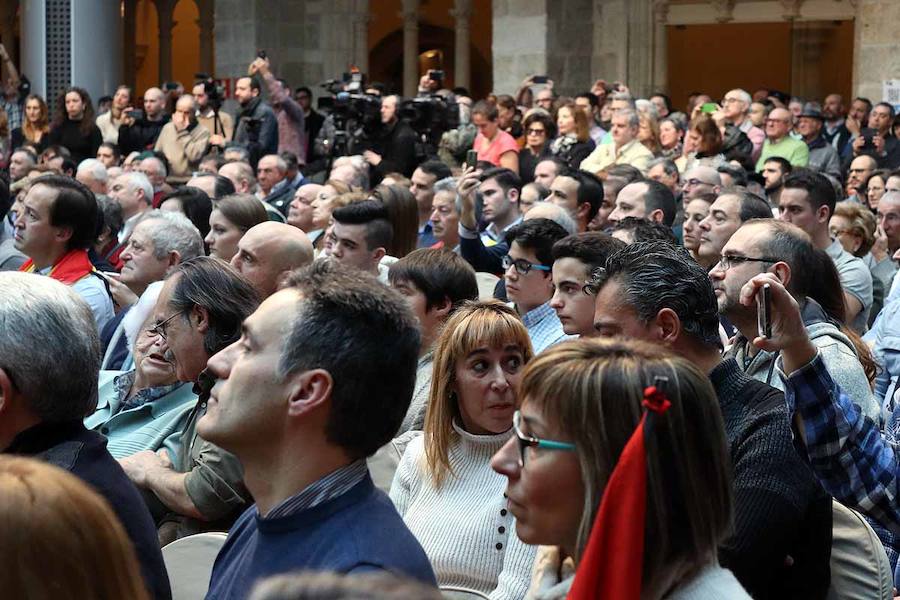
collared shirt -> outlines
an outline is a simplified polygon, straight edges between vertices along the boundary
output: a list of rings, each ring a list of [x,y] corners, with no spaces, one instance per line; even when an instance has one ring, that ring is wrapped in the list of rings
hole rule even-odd
[[[112,300],[104,282],[98,275],[89,273],[70,286],[88,305],[92,312],[99,331],[102,331],[105,325],[114,318],[114,310]],[[41,275],[49,276],[52,265],[36,272]]]
[[[147,403],[158,399],[168,394],[184,384],[183,382],[179,382],[169,385],[141,389],[136,391],[134,395],[128,398],[128,394],[132,387],[135,379],[136,372],[132,370],[115,377],[113,383],[115,392],[118,397],[120,405],[119,412],[139,407]]]
[[[793,167],[807,167],[809,159],[809,150],[805,142],[796,139],[790,135],[786,135],[781,139],[775,142],[768,138],[764,142],[761,154],[756,164],[756,168],[757,172],[761,172],[765,162],[768,158],[775,157],[780,157],[789,161]]]
[[[520,216],[501,230],[493,223],[489,223],[485,229],[480,234],[482,242],[485,246],[492,246],[505,239],[505,233],[515,226],[521,223],[524,217]]]
[[[859,510],[872,517],[895,534],[900,533],[900,474],[894,442],[885,440],[872,420],[861,416],[859,410],[832,379],[818,353],[811,362],[785,377],[785,398],[790,411],[800,416],[806,438],[805,445],[811,468],[826,491],[841,503]]]
[[[547,348],[560,342],[570,339],[574,339],[577,336],[569,336],[564,333],[562,325],[555,311],[550,305],[549,301],[521,316],[530,337],[535,355]]]
[[[298,493],[284,500],[275,507],[261,519],[272,519],[290,516],[319,505],[344,494],[364,479],[368,473],[368,467],[365,459],[361,459],[336,470],[321,478],[308,486]]]
[[[121,230],[118,234],[118,241],[121,245],[127,240],[142,214],[144,212],[140,212],[126,219]]]
[[[417,248],[427,248],[432,246],[437,242],[437,238],[434,238],[432,221],[428,221],[423,225],[421,225],[418,231],[418,235]]]

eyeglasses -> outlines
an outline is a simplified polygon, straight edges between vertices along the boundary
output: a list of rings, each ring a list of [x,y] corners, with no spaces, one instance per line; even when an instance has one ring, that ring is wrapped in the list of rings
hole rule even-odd
[[[757,257],[752,257],[728,255],[722,255],[718,264],[724,272],[739,264],[749,262],[758,262],[775,263],[780,261],[778,259],[763,257],[755,258]]]
[[[517,272],[522,275],[526,275],[533,269],[548,272],[552,270],[551,267],[530,262],[524,259],[515,259],[508,255],[502,257],[502,266],[504,270],[508,270],[510,266],[514,266]]]
[[[155,336],[159,336],[163,341],[167,341],[167,335],[166,331],[168,323],[178,316],[182,314],[182,312],[176,312],[176,313],[167,318],[161,322],[157,323],[146,331]]]
[[[723,99],[723,103],[726,104],[733,102],[738,102],[742,101],[738,98],[731,98],[727,97]]]
[[[692,178],[685,181],[684,184],[686,186],[710,185],[716,185],[694,178]]]
[[[546,130],[541,128],[542,129],[536,128],[530,128],[527,130],[527,134],[532,135],[542,135],[546,134]]]
[[[517,410],[513,416],[513,427],[518,443],[520,455],[519,462],[520,469],[525,467],[526,447],[535,447],[553,450],[568,451],[574,451],[577,447],[571,443],[537,438],[525,435],[521,430],[522,417],[521,412]]]
[[[778,119],[768,118],[764,120],[766,124],[771,123],[782,123],[786,124],[791,122],[791,120],[789,119]]]

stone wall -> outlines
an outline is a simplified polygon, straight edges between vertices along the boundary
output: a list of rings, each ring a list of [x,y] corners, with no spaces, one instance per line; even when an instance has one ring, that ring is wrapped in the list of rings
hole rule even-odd
[[[896,0],[857,0],[857,13],[855,33],[854,74],[854,86],[855,94],[869,98],[875,102],[882,101],[882,81],[888,79],[900,79],[900,41],[897,36],[897,25],[900,21],[900,3]]]
[[[555,0],[492,0],[493,30],[492,54],[493,60],[493,88],[496,93],[514,94],[525,77],[536,74],[548,74],[547,49],[548,5]]]

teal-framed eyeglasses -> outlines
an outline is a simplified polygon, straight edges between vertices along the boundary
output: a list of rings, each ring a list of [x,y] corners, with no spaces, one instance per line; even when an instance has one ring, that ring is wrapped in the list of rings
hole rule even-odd
[[[519,451],[519,466],[524,468],[525,464],[526,449],[529,447],[535,447],[553,450],[566,451],[574,451],[577,447],[571,443],[537,438],[524,434],[521,429],[522,416],[521,411],[517,410],[513,416],[513,427],[515,435],[518,441]]]
[[[515,266],[516,271],[521,275],[527,275],[532,269],[545,272],[549,272],[553,269],[545,265],[530,262],[524,259],[515,259],[507,254],[502,257],[501,262],[504,271],[509,269],[510,266]]]

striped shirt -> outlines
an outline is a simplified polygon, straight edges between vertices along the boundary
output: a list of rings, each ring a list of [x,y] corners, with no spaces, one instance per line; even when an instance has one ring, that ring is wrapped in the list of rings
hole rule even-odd
[[[276,506],[266,515],[260,518],[267,520],[289,516],[314,507],[342,495],[359,483],[368,475],[367,460],[361,459],[336,470],[321,478],[308,486],[298,493],[286,499]]]

